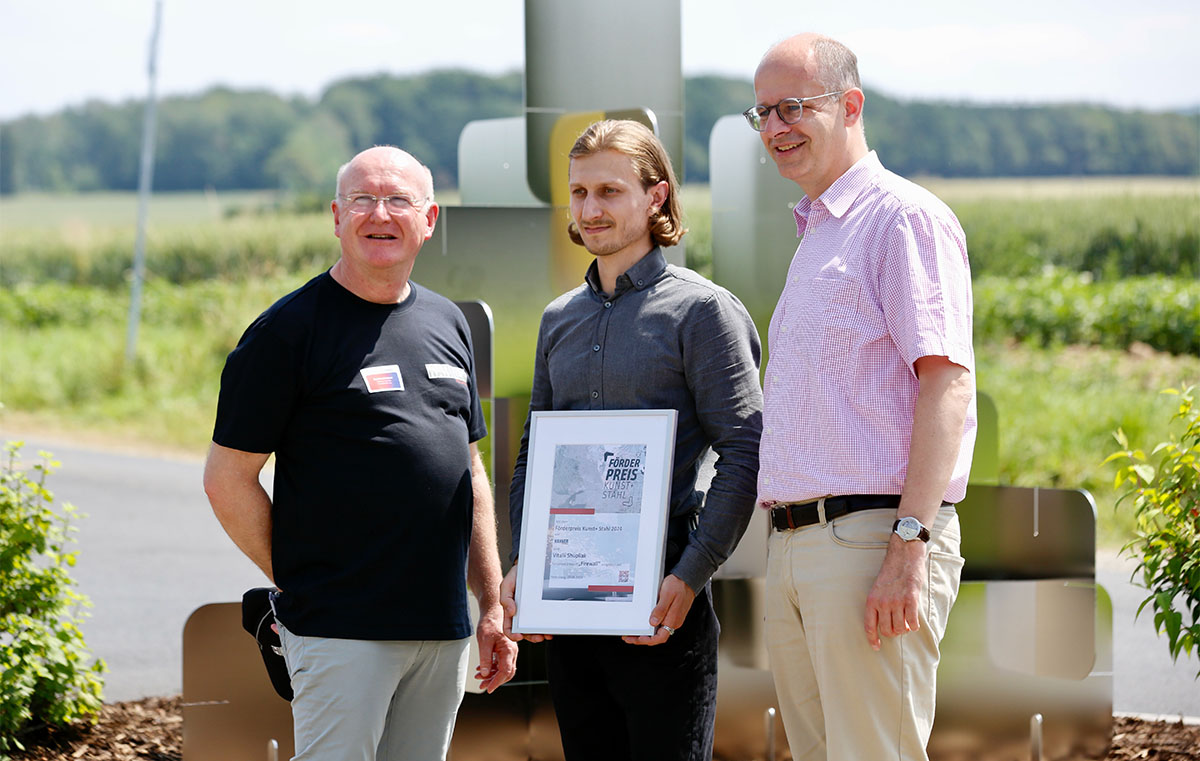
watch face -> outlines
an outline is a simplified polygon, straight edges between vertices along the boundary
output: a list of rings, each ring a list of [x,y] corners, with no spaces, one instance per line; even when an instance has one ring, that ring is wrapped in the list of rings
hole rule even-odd
[[[919,537],[921,525],[915,518],[909,517],[905,517],[898,521],[895,531],[904,541],[911,541]]]

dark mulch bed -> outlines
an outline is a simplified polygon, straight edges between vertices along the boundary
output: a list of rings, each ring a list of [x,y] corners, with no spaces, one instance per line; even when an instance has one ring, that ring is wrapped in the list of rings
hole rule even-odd
[[[62,730],[37,732],[22,738],[29,750],[12,756],[23,761],[134,761],[142,758],[157,761],[182,761],[182,732],[181,699],[177,696],[105,705],[97,725]],[[1113,745],[1105,761],[1129,761],[1145,759],[1156,761],[1200,761],[1200,726],[1171,722],[1159,722],[1120,717],[1114,719]]]
[[[78,726],[63,730],[42,730],[21,738],[28,751],[12,755],[13,759],[36,761],[130,761],[140,759],[159,761],[182,761],[182,730],[181,697],[170,698],[149,698],[144,700],[103,705],[97,725],[93,726]]]
[[[1144,721],[1128,718],[1115,718],[1113,730],[1113,745],[1105,761],[1127,761],[1133,759],[1154,759],[1160,761],[1200,761],[1200,725],[1186,725],[1181,722]]]

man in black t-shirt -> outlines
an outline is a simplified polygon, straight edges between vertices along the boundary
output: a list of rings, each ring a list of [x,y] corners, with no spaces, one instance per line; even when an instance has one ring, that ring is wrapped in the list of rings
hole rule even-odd
[[[492,494],[475,442],[487,434],[477,394],[469,331],[455,304],[409,280],[416,256],[433,231],[438,214],[429,171],[407,153],[388,146],[363,151],[339,171],[332,211],[342,254],[332,268],[274,304],[250,325],[224,368],[213,441],[205,471],[205,489],[218,519],[235,543],[279,588],[272,602],[293,688],[296,759],[424,760],[445,757],[465,682],[470,630],[465,588],[469,585],[480,602],[478,680],[489,693],[512,677],[517,647],[503,636],[498,591],[500,575]],[[273,498],[259,485],[259,473],[272,452],[276,457]]]

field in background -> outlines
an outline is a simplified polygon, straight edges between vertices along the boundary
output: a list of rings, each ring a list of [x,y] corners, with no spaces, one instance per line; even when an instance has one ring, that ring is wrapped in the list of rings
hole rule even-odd
[[[279,214],[279,199],[264,193],[197,193],[154,196],[148,246],[149,271],[138,362],[126,369],[123,354],[136,203],[135,194],[0,197],[0,403],[0,430],[60,433],[201,454],[209,441],[220,367],[247,323],[267,305],[334,261],[338,249],[327,213]],[[1172,280],[1174,311],[1165,317],[1167,328],[1196,334],[1188,309],[1200,315],[1200,254],[1191,253],[1200,234],[1200,182],[1194,179],[1118,178],[1095,180],[923,180],[957,210],[968,232],[977,286],[977,344],[979,385],[999,406],[1001,482],[1018,486],[1087,487],[1097,499],[1103,541],[1119,544],[1129,521],[1112,513],[1111,469],[1099,465],[1114,446],[1110,431],[1122,426],[1136,444],[1150,445],[1162,438],[1171,404],[1157,393],[1166,386],[1200,382],[1200,350],[1174,356],[1142,346],[1069,346],[1070,332],[1030,332],[1016,323],[1036,317],[1071,327],[1082,321],[1073,308],[1102,312],[1112,306],[1076,276],[1064,301],[1063,275],[1090,261],[1118,287],[1124,281],[1143,282],[1136,298],[1154,301],[1155,282],[1119,276],[1122,268],[1144,266],[1172,272],[1169,256],[1182,256],[1194,275]],[[709,195],[706,187],[688,186],[683,191],[691,265],[711,272]],[[981,331],[982,312],[1008,322]],[[981,293],[1009,310],[978,303]],[[442,204],[457,203],[455,194],[438,193]],[[1047,265],[1060,271],[1056,279],[1041,276]]]
[[[105,229],[133,228],[137,220],[138,201],[136,192],[98,192],[74,195],[47,193],[35,193],[0,197],[0,232],[7,235],[26,230],[94,228]],[[221,220],[232,212],[271,207],[279,202],[278,194],[267,191],[209,191],[205,192],[168,192],[152,194],[148,218],[153,226],[201,223]]]
[[[1200,178],[1138,178],[921,180],[954,208],[968,236],[975,276],[991,273],[1006,277],[1037,275],[1048,267],[1093,271],[1112,278],[1154,273],[1200,275]],[[150,272],[175,281],[199,277],[236,277],[258,273],[253,267],[290,271],[310,263],[312,253],[334,251],[325,201],[311,199],[303,205],[316,210],[302,215],[278,211],[296,205],[271,193],[210,192],[157,194],[150,205],[148,253]],[[117,285],[132,256],[137,209],[136,194],[103,193],[66,196],[40,194],[0,198],[0,281],[6,284],[53,279],[91,285]],[[682,193],[689,263],[704,274],[711,271],[710,197],[706,186],[685,186]],[[459,201],[456,191],[438,193],[439,203],[452,206]]]
[[[1012,201],[1065,200],[1088,198],[1153,198],[1191,196],[1193,200],[1200,200],[1200,178],[1176,177],[1004,178],[978,179],[955,179],[919,177],[915,180],[949,203],[985,200]],[[136,221],[137,197],[135,193],[100,192],[74,195],[36,193],[0,197],[0,233],[10,233],[25,229],[56,229],[63,226],[84,225],[107,227],[133,226]],[[271,191],[210,191],[203,192],[163,192],[152,195],[149,218],[152,226],[183,224],[211,221],[286,204],[286,197]],[[708,187],[704,185],[685,185],[681,196],[686,210],[693,209],[698,213],[709,205]],[[437,199],[442,205],[456,205],[460,202],[457,190],[438,190]]]
[[[30,231],[48,230],[67,231],[74,229],[119,230],[131,232],[136,224],[138,204],[137,194],[130,192],[99,192],[73,195],[46,193],[32,193],[15,196],[0,196],[0,237]],[[295,202],[284,194],[271,191],[222,191],[211,190],[203,192],[155,192],[150,201],[148,219],[150,229],[212,223],[236,217],[266,213],[290,206]],[[453,205],[459,202],[458,191],[439,191],[436,196],[439,203]]]
[[[917,183],[925,187],[953,206],[955,202],[970,200],[1030,200],[1129,197],[1163,197],[1200,194],[1200,177],[1117,177],[1061,178],[990,178],[986,179],[919,177],[914,178]]]

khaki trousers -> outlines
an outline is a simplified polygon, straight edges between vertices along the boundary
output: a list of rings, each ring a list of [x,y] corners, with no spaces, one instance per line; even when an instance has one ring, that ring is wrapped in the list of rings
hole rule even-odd
[[[920,630],[897,637],[883,638],[880,652],[870,649],[863,625],[866,598],[881,567],[895,517],[895,510],[866,510],[796,530],[772,533],[768,545],[766,640],[781,713],[793,759],[808,761],[924,761],[934,718],[936,673],[947,618],[957,595],[962,567],[959,521],[952,506],[942,507],[931,530],[920,609]]]

